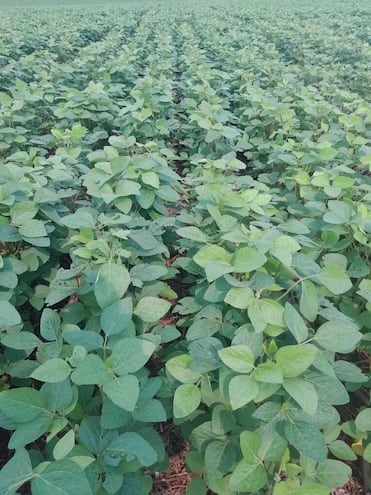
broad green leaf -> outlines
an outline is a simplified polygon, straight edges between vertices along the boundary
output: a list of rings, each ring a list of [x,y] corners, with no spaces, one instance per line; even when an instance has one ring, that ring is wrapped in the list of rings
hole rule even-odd
[[[112,466],[117,466],[121,460],[125,460],[129,461],[136,458],[142,466],[149,467],[157,461],[157,453],[149,443],[139,434],[135,432],[127,432],[118,436],[109,444],[104,453],[104,456],[106,463]]]
[[[335,440],[329,445],[329,449],[332,454],[339,459],[349,461],[353,461],[357,459],[357,456],[348,444],[341,440]]]
[[[355,420],[355,424],[358,429],[365,432],[367,431],[371,431],[371,408],[366,408],[359,412]]]
[[[75,433],[73,430],[69,430],[63,437],[62,436],[54,446],[53,453],[54,459],[59,460],[60,460],[66,457],[70,452],[73,448],[75,444]]]
[[[101,385],[105,382],[111,378],[111,373],[108,368],[102,360],[97,355],[93,354],[88,354],[79,364],[76,369],[72,372],[71,376],[71,380],[78,385],[87,385],[94,384]]]
[[[221,404],[217,404],[214,408],[212,412],[212,419],[211,423],[212,425],[212,429],[216,435],[221,435],[230,432],[234,428],[236,424],[236,420],[234,414],[230,409],[225,406]]]
[[[24,224],[20,226],[18,230],[20,235],[23,237],[34,238],[43,237],[47,235],[47,232],[45,228],[45,225],[43,221],[33,219],[28,221]]]
[[[194,372],[190,370],[190,365],[193,360],[191,356],[187,354],[183,354],[172,358],[166,362],[166,368],[169,373],[177,380],[182,383],[194,383],[201,379],[201,374]]]
[[[21,323],[21,317],[20,315],[13,305],[8,302],[4,300],[0,300],[0,327],[6,327],[18,325]]]
[[[114,335],[124,331],[127,326],[131,321],[133,309],[132,300],[129,296],[128,298],[122,299],[105,308],[102,313],[100,319],[100,323],[102,328],[106,335]]]
[[[369,464],[371,461],[371,443],[368,443],[364,449],[363,453],[363,457]]]
[[[198,477],[194,477],[188,485],[186,495],[206,495],[207,491],[207,486],[203,480],[204,479],[202,479]]]
[[[159,178],[157,174],[153,172],[146,172],[142,174],[141,178],[144,184],[148,185],[154,188],[154,189],[158,189],[160,185],[160,183]]]
[[[246,287],[232,287],[225,296],[224,301],[226,303],[233,307],[240,309],[245,309],[249,306],[255,301],[256,301],[255,296],[253,292],[250,288]]]
[[[94,210],[90,211],[86,208],[79,208],[75,213],[65,216],[60,220],[62,224],[67,226],[68,228],[75,229],[88,228],[95,229],[96,225],[96,220],[92,213]]]
[[[324,461],[327,456],[327,449],[324,435],[321,432],[315,425],[302,421],[291,421],[279,422],[277,426],[279,433],[286,438],[291,445],[300,453],[315,461],[320,462]]]
[[[267,260],[265,255],[249,247],[245,247],[237,250],[234,255],[232,261],[234,269],[232,270],[236,273],[248,273],[259,268],[265,264]]]
[[[233,346],[222,349],[218,351],[218,355],[225,365],[234,371],[241,373],[249,373],[253,369],[255,358],[250,348],[244,345],[233,345]]]
[[[347,483],[352,475],[352,471],[351,467],[344,463],[340,461],[329,459],[327,459],[318,466],[316,470],[316,477],[320,483],[330,488],[335,488],[343,485]]]
[[[261,316],[265,322],[271,325],[282,327],[284,326],[283,319],[284,308],[276,301],[272,299],[264,298],[258,301],[259,309]]]
[[[236,449],[234,445],[230,442],[225,442],[216,440],[212,442],[206,447],[205,454],[205,466],[209,476],[215,477],[216,479],[221,478],[230,470],[236,459]]]
[[[156,347],[153,343],[145,339],[135,338],[125,338],[116,343],[113,348],[111,357],[113,369],[117,375],[125,375],[129,373],[135,373],[143,367],[152,355]]]
[[[56,340],[60,327],[60,319],[59,314],[55,311],[49,308],[45,308],[42,313],[40,321],[40,332],[43,338],[49,341]]]
[[[351,206],[343,201],[334,200],[330,200],[328,203],[328,210],[323,217],[324,221],[331,224],[340,224],[338,225],[346,224],[349,222],[353,212]]]
[[[249,493],[256,492],[264,487],[267,483],[267,474],[262,464],[254,463],[250,463],[245,460],[241,460],[233,472],[230,481],[229,485],[232,490],[239,492],[247,492]]]
[[[317,317],[318,313],[318,305],[319,307],[318,298],[318,294],[317,289],[311,281],[307,280],[302,283],[302,291],[300,301],[300,311],[304,316],[308,320],[313,323]]]
[[[119,407],[130,412],[134,411],[139,397],[139,383],[137,377],[133,375],[126,375],[118,377],[113,377],[110,381],[106,381],[103,385],[103,390],[110,400]]]
[[[304,321],[296,309],[290,303],[286,303],[284,310],[284,321],[289,330],[295,338],[298,343],[303,342],[308,336],[308,329]]]
[[[13,349],[29,351],[30,352],[33,348],[38,347],[41,343],[40,339],[34,334],[30,332],[13,332],[8,333],[1,337],[1,343],[5,346]]]
[[[188,416],[194,412],[198,407],[201,401],[201,395],[200,391],[196,385],[192,384],[183,384],[177,388],[174,395],[173,412],[175,418],[184,418]]]
[[[48,412],[44,412],[43,414],[26,423],[18,424],[16,430],[14,431],[8,444],[8,449],[17,449],[25,446],[32,443],[47,432],[50,428],[53,421],[52,416]]]
[[[229,384],[229,394],[232,410],[238,409],[244,406],[253,400],[257,395],[259,391],[259,387],[257,383],[253,378],[247,375],[240,375],[232,378]]]
[[[344,382],[359,383],[363,383],[368,381],[368,377],[354,364],[347,361],[338,360],[334,363],[333,368],[338,379]]]
[[[159,400],[153,399],[144,399],[138,401],[135,408],[133,412],[133,417],[136,421],[147,422],[162,422],[166,421],[167,417],[166,412],[163,406]]]
[[[33,478],[31,483],[32,493],[35,495],[49,495],[52,493],[56,495],[92,495],[92,491],[83,470],[74,462],[69,460],[60,460],[49,464]]]
[[[283,374],[281,369],[276,363],[272,362],[266,362],[264,363],[260,363],[255,369],[253,373],[253,377],[256,381],[268,383],[283,384]]]
[[[203,243],[207,242],[208,239],[206,235],[197,227],[193,226],[188,226],[190,227],[183,227],[176,230],[177,234],[182,237],[188,239],[198,242],[202,242]]]
[[[140,299],[137,305],[134,310],[134,314],[140,318],[143,321],[147,323],[157,323],[169,310],[172,304],[167,301],[157,297],[147,296]]]
[[[48,360],[44,363],[39,366],[31,375],[31,377],[37,380],[49,383],[56,383],[64,381],[68,377],[70,373],[71,369],[67,362],[62,359],[58,358]]]
[[[34,389],[25,387],[16,388],[2,391],[0,395],[0,410],[7,416],[18,423],[27,423],[33,421],[38,417],[51,416],[51,413],[47,410],[44,398],[40,392]]]
[[[362,337],[362,334],[352,326],[348,325],[345,323],[337,321],[328,321],[319,327],[315,335],[314,339],[322,348],[333,352],[346,353],[352,352]]]
[[[328,265],[323,268],[320,273],[317,274],[317,277],[323,285],[333,293],[333,294],[338,295],[342,294],[346,292],[352,288],[352,283],[349,277],[343,268],[339,266],[335,265]]]
[[[302,409],[310,415],[313,416],[317,410],[318,404],[318,394],[313,384],[309,382],[299,378],[286,378],[283,383],[283,387],[294,400],[299,404]]]
[[[221,322],[219,320],[206,318],[200,318],[193,322],[187,331],[186,338],[189,341],[194,341],[203,338],[211,337],[220,330],[221,326]]]
[[[208,282],[212,282],[223,275],[224,275],[233,271],[233,267],[231,263],[232,256],[223,248],[218,246],[209,246],[201,249],[193,258],[193,259],[197,264],[205,269]]]
[[[0,471],[0,493],[4,495],[12,495],[27,481],[32,478],[32,466],[28,452],[24,448],[19,448],[10,460],[4,465]]]
[[[98,274],[97,279],[94,285],[94,293],[98,303],[101,308],[104,309],[116,302],[120,300],[125,293],[130,283],[130,278],[129,273],[124,266],[113,263],[107,263],[102,265],[101,264]]]
[[[254,464],[255,462],[259,462],[258,455],[257,457],[257,452],[261,445],[261,438],[259,434],[255,432],[247,431],[243,431],[240,435],[240,446],[242,453],[243,458],[250,463]]]
[[[314,360],[317,352],[317,348],[310,344],[306,344],[302,345],[298,345],[284,346],[279,349],[275,355],[276,361],[282,372],[284,377],[287,378],[296,377],[300,375],[310,367]]]

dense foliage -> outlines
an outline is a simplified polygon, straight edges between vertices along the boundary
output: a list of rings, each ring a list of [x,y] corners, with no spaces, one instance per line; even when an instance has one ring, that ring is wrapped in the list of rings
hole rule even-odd
[[[371,227],[370,148],[368,89],[369,39],[369,11],[361,5],[299,3],[293,12],[292,5],[236,2],[227,5],[174,2],[88,9],[10,10],[1,12],[0,63],[0,339],[1,343],[0,426],[12,432],[8,448],[15,451],[0,472],[0,494],[12,495],[29,482],[33,495],[148,495],[151,490],[151,472],[166,470],[168,460],[156,423],[172,421],[191,445],[186,464],[197,475],[188,489],[189,495],[206,493],[208,487],[217,494],[325,495],[351,477],[350,462],[360,456],[371,462],[371,411],[368,407],[371,288],[368,262]],[[343,406],[352,403],[351,416],[345,417]]]

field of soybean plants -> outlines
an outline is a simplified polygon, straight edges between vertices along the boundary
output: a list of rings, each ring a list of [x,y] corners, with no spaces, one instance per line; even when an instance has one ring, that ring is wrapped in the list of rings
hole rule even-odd
[[[0,495],[238,495],[293,495],[366,494],[370,488],[371,438],[370,376],[371,328],[371,281],[369,269],[371,217],[370,9],[366,2],[320,1],[171,1],[89,5],[53,6],[46,8],[0,8]]]

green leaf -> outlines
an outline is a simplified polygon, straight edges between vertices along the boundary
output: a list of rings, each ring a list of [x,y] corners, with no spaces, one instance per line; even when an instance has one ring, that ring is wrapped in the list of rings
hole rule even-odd
[[[371,463],[371,443],[368,443],[366,447],[364,449],[363,454],[363,458],[369,463]]]
[[[111,378],[111,373],[108,368],[102,360],[98,356],[93,354],[89,354],[81,361],[75,370],[71,375],[71,379],[75,384],[80,385],[87,385],[94,384],[101,385],[105,382]]]
[[[281,370],[284,377],[289,378],[299,376],[310,367],[314,360],[317,352],[317,348],[310,344],[306,344],[302,345],[282,346],[277,352],[275,356],[277,363]]]
[[[94,293],[100,307],[103,309],[120,300],[125,293],[130,283],[130,274],[124,266],[112,263],[107,263],[100,266],[97,279],[94,285]]]
[[[327,456],[327,451],[325,437],[315,425],[302,421],[286,421],[277,423],[277,428],[280,434],[285,437],[292,446],[296,448],[298,452],[317,462],[321,462],[325,460]]]
[[[246,287],[232,287],[225,296],[224,301],[226,303],[233,307],[240,309],[245,309],[249,306],[255,301],[256,301],[255,296],[253,292],[250,288]]]
[[[159,178],[157,174],[153,172],[146,172],[142,174],[141,178],[144,184],[148,185],[154,188],[154,189],[158,189],[160,185],[160,183]]]
[[[216,479],[221,478],[230,470],[236,459],[236,450],[234,445],[230,442],[223,442],[218,440],[212,442],[207,445],[205,452],[205,466],[209,476],[216,478]]]
[[[244,406],[253,400],[257,395],[259,391],[259,386],[252,377],[245,375],[240,375],[232,378],[229,384],[229,393],[232,410],[238,409]]]
[[[53,419],[49,412],[44,412],[43,414],[37,417],[30,422],[18,424],[16,429],[13,434],[8,444],[8,449],[17,449],[25,446],[33,442],[50,430]]]
[[[214,408],[212,412],[212,419],[211,423],[213,432],[218,435],[222,435],[229,432],[234,428],[236,424],[236,420],[233,412],[228,408],[222,404],[217,404]]]
[[[338,379],[344,382],[359,383],[363,383],[368,381],[368,377],[354,364],[347,361],[338,360],[334,363],[333,368]]]
[[[73,430],[69,430],[63,437],[62,436],[54,446],[53,453],[54,459],[59,460],[60,460],[66,457],[73,448],[75,444],[75,434]]]
[[[31,483],[32,493],[35,495],[49,495],[52,493],[56,495],[92,495],[91,489],[84,472],[75,462],[68,460],[60,460],[49,464],[40,472],[34,477]]]
[[[315,335],[314,339],[322,348],[333,352],[346,353],[352,352],[362,337],[362,334],[352,326],[342,322],[336,321],[328,321],[319,327]]]
[[[233,345],[233,346],[222,349],[218,351],[218,355],[225,365],[234,371],[241,373],[249,373],[253,369],[255,358],[250,348],[244,345]]]
[[[147,323],[157,323],[169,310],[172,304],[163,299],[155,297],[150,296],[146,296],[139,300],[138,304],[135,308],[134,313],[137,316],[143,321]]]
[[[17,310],[9,302],[4,300],[0,300],[0,327],[7,327],[21,324],[21,317]]]
[[[186,495],[206,495],[207,491],[207,487],[205,483],[201,478],[197,477],[194,477],[188,485]]]
[[[145,339],[135,338],[125,338],[116,343],[113,348],[111,357],[113,369],[117,375],[124,375],[130,373],[134,373],[142,368],[152,355],[156,347],[153,343]]]
[[[357,428],[361,431],[368,432],[366,431],[371,431],[371,408],[366,408],[359,412],[355,420],[355,424]]]
[[[233,268],[234,266],[233,272],[238,273],[248,273],[259,268],[265,264],[267,260],[265,255],[249,247],[245,247],[237,250],[234,255],[232,260]]]
[[[24,448],[19,448],[12,458],[3,466],[0,472],[0,493],[3,495],[12,495],[27,481],[32,478],[32,466],[28,452]]]
[[[318,294],[317,289],[311,281],[307,280],[302,283],[302,291],[300,301],[300,311],[309,322],[314,322],[317,317],[319,304],[318,301]]]
[[[111,401],[118,406],[126,411],[133,412],[136,406],[139,396],[139,383],[137,377],[133,375],[125,375],[118,377],[113,377],[111,381],[108,381],[103,384],[103,390]]]
[[[136,421],[147,422],[162,422],[166,421],[167,417],[166,412],[163,406],[159,400],[153,399],[144,399],[138,401],[135,408],[133,412],[133,417]]]
[[[45,308],[42,313],[40,321],[40,332],[43,338],[49,341],[56,340],[60,327],[60,318],[57,312],[51,309]]]
[[[177,380],[182,383],[195,383],[201,378],[201,374],[193,372],[190,368],[190,366],[193,360],[191,356],[187,354],[176,356],[167,361],[166,366],[167,371]]]
[[[328,211],[324,214],[323,219],[326,223],[335,224],[341,225],[346,224],[349,222],[353,212],[351,206],[343,201],[333,200],[328,200]]]
[[[120,300],[105,308],[102,313],[100,318],[100,322],[102,329],[108,336],[117,334],[125,330],[125,329],[131,321],[133,309],[132,300],[130,297]]]
[[[231,264],[231,256],[224,248],[217,246],[209,246],[201,249],[193,258],[196,263],[205,269],[208,282],[212,282],[223,275],[224,275],[233,271],[233,267]]]
[[[113,466],[117,466],[121,460],[125,460],[129,461],[136,458],[142,466],[150,466],[157,461],[157,453],[149,443],[139,434],[135,432],[127,432],[120,435],[109,444],[104,453],[104,458],[107,464]]]
[[[40,392],[34,389],[25,387],[16,388],[2,391],[0,395],[0,410],[7,416],[18,423],[27,423],[32,421],[39,417],[51,417],[51,413],[47,410],[44,398]]]
[[[176,233],[181,237],[195,241],[204,243],[208,241],[208,239],[206,235],[197,227],[193,226],[189,226],[187,227],[183,227],[176,230]]]
[[[299,378],[286,378],[283,383],[283,387],[294,400],[299,404],[302,409],[310,415],[313,416],[317,410],[318,404],[318,394],[313,384],[309,382]]]
[[[332,454],[339,459],[349,461],[353,461],[357,459],[357,456],[348,444],[341,440],[335,440],[329,445],[329,449]]]
[[[47,231],[46,231],[44,222],[40,220],[37,220],[33,219],[28,221],[24,224],[20,226],[18,230],[20,235],[23,237],[35,238],[47,236]]]
[[[266,362],[258,365],[253,373],[253,377],[256,381],[268,383],[272,383],[283,384],[283,374],[281,369],[276,363],[270,362]]]
[[[243,431],[240,435],[240,446],[244,460],[252,464],[259,461],[257,453],[261,445],[261,438],[259,434],[255,432]]]
[[[256,492],[264,487],[267,483],[267,474],[264,468],[261,464],[255,463],[250,463],[245,460],[241,460],[233,472],[230,481],[229,485],[232,490],[240,492]]]
[[[77,229],[86,228],[95,229],[96,225],[96,220],[90,211],[86,208],[79,208],[75,213],[65,216],[60,220],[62,224],[72,229]]]
[[[351,467],[344,463],[340,461],[335,460],[327,459],[317,467],[316,472],[316,477],[320,483],[330,488],[335,488],[343,485],[347,483],[351,477],[352,473]]]
[[[334,294],[337,295],[343,294],[352,288],[352,282],[343,268],[337,265],[328,265],[323,268],[320,273],[317,274],[317,277],[324,286]]]
[[[53,358],[55,359],[50,359],[37,368],[35,370],[31,375],[31,377],[37,380],[49,383],[56,383],[64,381],[68,377],[70,373],[71,369],[67,362],[62,359],[58,358]]]
[[[308,329],[304,321],[300,315],[294,307],[290,303],[286,303],[284,310],[284,321],[289,330],[295,338],[298,343],[303,342],[308,336]]]
[[[13,349],[20,350],[30,351],[41,344],[41,342],[36,335],[30,332],[11,332],[1,337],[1,343],[5,346]]]
[[[175,419],[184,418],[196,411],[201,401],[201,395],[200,391],[196,385],[192,384],[183,384],[177,388],[174,395],[173,412]]]

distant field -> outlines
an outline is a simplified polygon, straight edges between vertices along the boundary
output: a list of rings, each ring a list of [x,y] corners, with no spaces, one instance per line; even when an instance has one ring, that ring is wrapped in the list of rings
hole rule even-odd
[[[97,5],[102,6],[112,4],[123,4],[132,3],[132,0],[108,0],[110,1],[102,0],[36,0],[0,0],[0,8],[47,8],[51,7],[74,6],[78,7],[81,6],[92,6]]]

